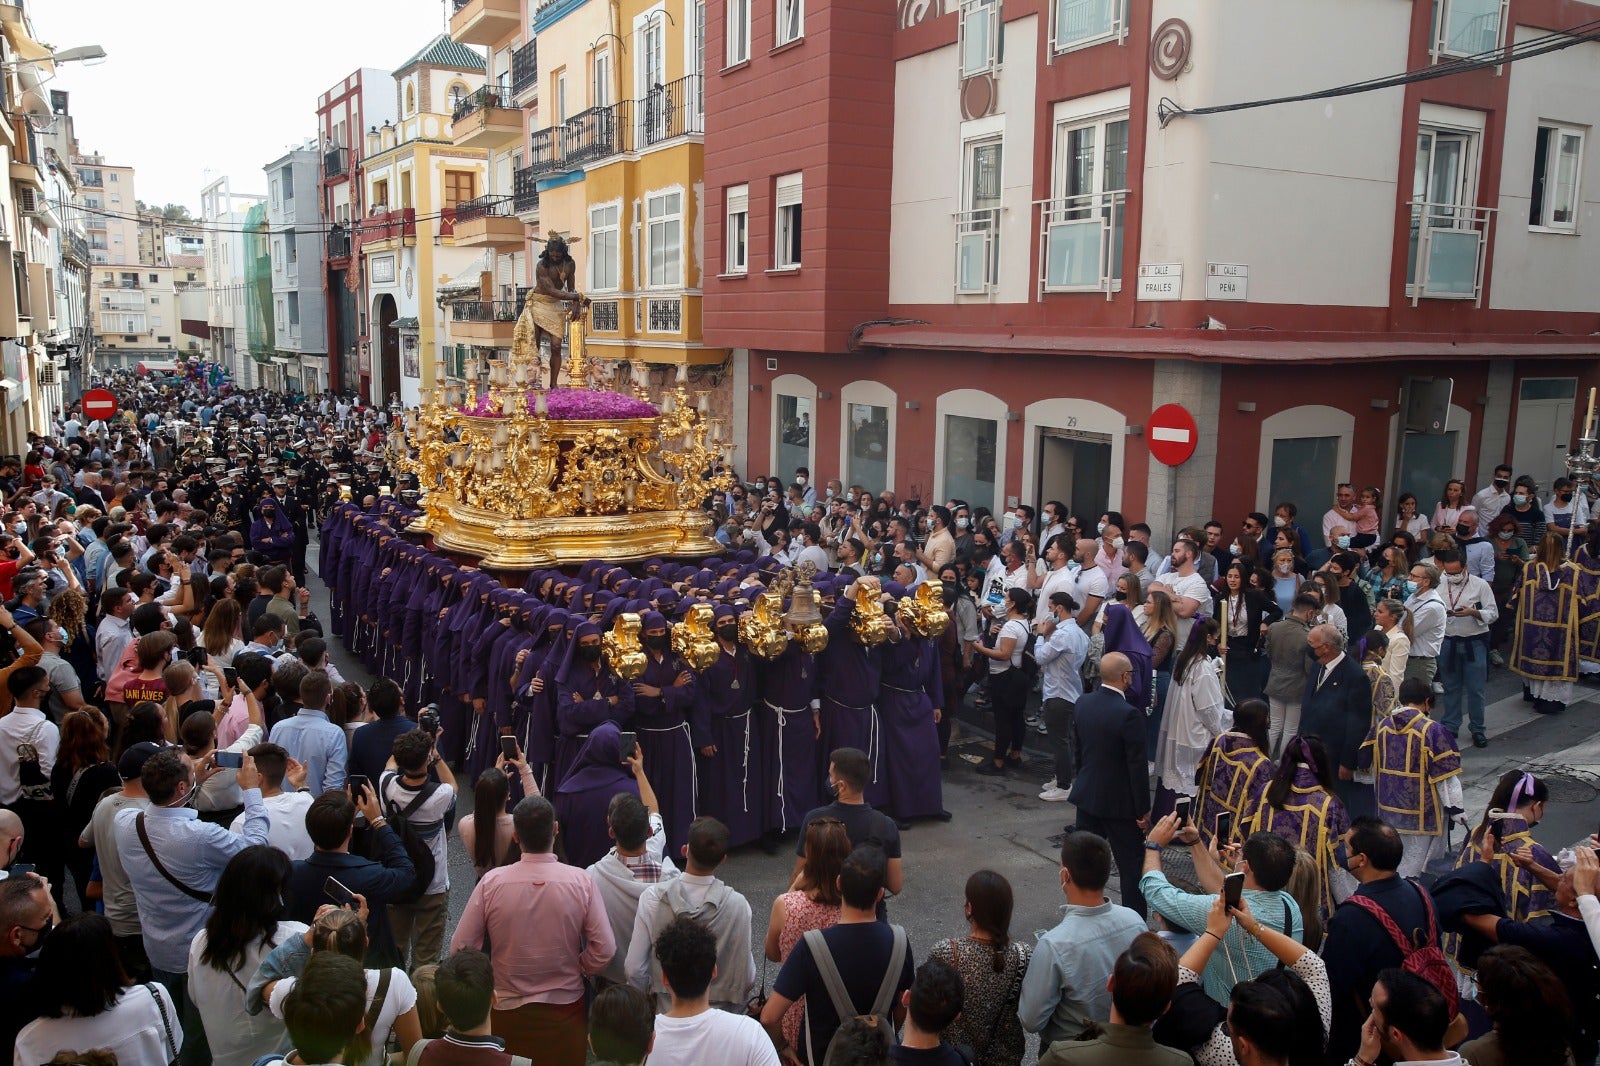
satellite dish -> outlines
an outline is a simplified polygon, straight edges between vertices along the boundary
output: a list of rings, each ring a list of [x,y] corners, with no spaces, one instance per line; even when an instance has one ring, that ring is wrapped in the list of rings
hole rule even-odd
[[[51,109],[48,99],[38,90],[28,90],[22,95],[21,102],[22,111],[35,133],[47,133],[53,128],[56,117]]]

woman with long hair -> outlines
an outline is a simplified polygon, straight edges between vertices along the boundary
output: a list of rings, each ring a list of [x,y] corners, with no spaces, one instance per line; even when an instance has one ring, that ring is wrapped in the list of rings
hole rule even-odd
[[[1240,559],[1230,564],[1221,579],[1214,601],[1214,616],[1218,621],[1218,636],[1223,652],[1227,693],[1231,704],[1261,696],[1265,678],[1261,669],[1265,636],[1268,627],[1283,616],[1278,603],[1250,585],[1251,569]]]
[[[21,1064],[46,1063],[62,1048],[105,1048],[123,1063],[167,1063],[177,1061],[184,1040],[179,1011],[165,988],[158,984],[132,985],[125,971],[110,924],[103,915],[87,913],[68,919],[43,939],[31,989],[37,1019],[23,1028],[15,1041],[14,1061]]]
[[[1010,767],[1020,767],[1025,733],[1024,711],[1029,692],[1027,676],[1021,669],[1022,655],[1029,636],[1029,621],[1033,612],[1033,597],[1025,588],[1007,589],[1005,620],[993,631],[994,645],[981,642],[974,646],[973,651],[989,660],[988,687],[995,722],[992,761],[979,765],[975,772],[986,775],[1001,775]]]
[[[1569,994],[1554,971],[1525,947],[1497,944],[1480,955],[1477,970],[1478,1002],[1493,1022],[1493,1030],[1459,1048],[1463,1061],[1476,1066],[1565,1066],[1573,1061],[1571,1040],[1573,1015]]]
[[[85,698],[93,698],[100,686],[94,646],[95,627],[87,622],[88,601],[83,592],[76,588],[66,588],[57,592],[50,602],[48,619],[67,633],[60,654],[72,667],[79,680],[79,689]]]
[[[1152,816],[1162,816],[1172,809],[1178,795],[1194,797],[1198,792],[1196,781],[1198,767],[1213,739],[1223,733],[1225,712],[1220,665],[1214,656],[1220,629],[1216,619],[1197,618],[1175,666],[1161,727],[1156,759],[1157,795]]]
[[[1302,578],[1296,567],[1297,562],[1294,552],[1285,547],[1277,549],[1273,554],[1271,565],[1271,593],[1282,614],[1287,614],[1302,584]],[[1292,541],[1293,535],[1280,530]]]
[[[1350,826],[1349,814],[1334,790],[1335,781],[1331,762],[1323,742],[1318,737],[1301,735],[1287,741],[1277,770],[1249,827],[1249,832],[1264,831],[1276,833],[1310,854],[1317,863],[1320,912],[1324,918],[1333,911],[1333,875],[1337,865],[1334,855],[1336,844]]]
[[[1449,479],[1444,486],[1438,503],[1432,517],[1432,530],[1452,534],[1461,511],[1469,505],[1465,484],[1461,479]]]
[[[1555,909],[1554,884],[1560,867],[1554,856],[1533,838],[1532,830],[1543,819],[1549,799],[1548,785],[1544,780],[1523,770],[1510,770],[1501,776],[1487,804],[1483,816],[1464,842],[1456,860],[1456,868],[1481,859],[1484,838],[1492,833],[1496,837],[1493,863],[1500,877],[1508,908],[1507,916],[1519,922],[1541,917]]]
[[[210,659],[222,667],[231,667],[234,656],[244,648],[244,641],[240,639],[239,631],[243,612],[238,602],[230,598],[223,598],[213,603],[202,630],[200,643],[204,648]]]
[[[1515,613],[1515,628],[1509,667],[1524,678],[1524,695],[1540,713],[1560,713],[1566,710],[1578,672],[1580,621],[1577,568],[1565,561],[1564,541],[1559,533],[1545,533],[1532,560],[1526,566],[1520,584],[1511,596],[1507,607]]]
[[[1341,637],[1348,647],[1350,640],[1347,617],[1340,604],[1341,592],[1337,579],[1330,571],[1320,570],[1311,575],[1311,582],[1317,590],[1321,606],[1317,621],[1333,625],[1339,632]]]
[[[1195,777],[1199,800],[1194,822],[1204,841],[1209,843],[1216,835],[1218,817],[1225,813],[1232,815],[1234,829],[1228,840],[1219,841],[1219,846],[1243,837],[1242,831],[1254,816],[1274,771],[1274,765],[1269,755],[1269,705],[1264,699],[1251,699],[1241,702],[1234,712],[1231,728],[1212,740],[1196,770]]]
[[[191,942],[188,965],[189,993],[199,1011],[216,1066],[246,1066],[282,1045],[284,1025],[268,1011],[252,1015],[245,1011],[245,992],[263,957],[288,939],[305,935],[308,926],[281,918],[288,898],[291,862],[276,846],[250,846],[231,857],[214,890],[214,904],[203,928]]]
[[[1375,627],[1383,633],[1388,641],[1383,666],[1384,672],[1393,679],[1397,690],[1399,683],[1403,680],[1411,645],[1412,625],[1410,612],[1399,598],[1386,598],[1379,601],[1374,609]]]
[[[1405,599],[1408,593],[1409,573],[1416,556],[1415,540],[1405,531],[1396,531],[1390,534],[1390,543],[1381,549],[1382,563],[1374,577],[1374,594],[1381,598]]]
[[[121,755],[136,744],[149,742],[164,746],[175,742],[175,734],[169,733],[170,723],[165,711],[163,704],[152,701],[142,701],[131,707],[120,733],[114,761],[120,760]]]
[[[1025,1036],[1017,1015],[1022,979],[1030,962],[1031,948],[1009,936],[1014,903],[1013,890],[1005,876],[983,868],[970,875],[965,886],[965,918],[969,928],[965,935],[939,941],[930,949],[930,956],[951,966],[961,975],[964,994],[961,1014],[943,1035],[949,1042],[972,1049],[974,1066],[1018,1066],[1025,1050]]]
[[[60,848],[61,852],[49,865],[53,889],[59,901],[64,887],[59,882],[59,870],[63,864],[71,872],[82,912],[93,910],[87,892],[93,861],[93,851],[75,845],[92,816],[95,806],[106,792],[120,787],[121,780],[108,749],[109,722],[97,708],[86,706],[64,715],[60,725],[59,748],[51,776],[51,787],[59,820],[56,824],[58,843],[40,841],[44,845]]]
[[[1146,761],[1154,761],[1167,694],[1171,681],[1179,628],[1178,621],[1170,596],[1164,589],[1154,588],[1147,592],[1141,608],[1135,612],[1135,619],[1149,647],[1154,688],[1151,713],[1146,717]]]
[[[773,903],[764,945],[765,958],[773,962],[783,963],[807,931],[831,928],[840,918],[842,902],[838,886],[839,873],[852,848],[843,822],[830,817],[811,820],[806,828],[804,858],[789,891],[776,897]],[[802,996],[786,1010],[782,1023],[789,1046],[797,1046],[805,1003]]]
[[[1419,513],[1417,496],[1410,492],[1405,492],[1397,499],[1397,514],[1393,527],[1394,531],[1405,531],[1414,541],[1426,535],[1430,528],[1429,519]]]
[[[521,853],[515,837],[508,803],[510,791],[509,767],[515,766],[525,796],[540,795],[529,761],[521,758],[519,749],[518,757],[509,764],[503,753],[497,758],[496,765],[484,770],[475,781],[473,812],[462,816],[457,821],[457,830],[467,854],[471,857],[476,877],[480,879],[490,870],[516,862]]]

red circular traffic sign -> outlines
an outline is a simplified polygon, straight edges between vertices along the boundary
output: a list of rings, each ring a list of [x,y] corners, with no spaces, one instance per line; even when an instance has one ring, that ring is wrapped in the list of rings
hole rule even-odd
[[[91,419],[108,420],[117,413],[117,402],[113,393],[104,389],[92,389],[85,392],[82,397],[82,408],[86,416]]]
[[[1146,436],[1151,454],[1160,462],[1169,466],[1180,466],[1194,455],[1198,441],[1198,429],[1193,417],[1182,405],[1166,404],[1156,409],[1150,417],[1146,430]]]

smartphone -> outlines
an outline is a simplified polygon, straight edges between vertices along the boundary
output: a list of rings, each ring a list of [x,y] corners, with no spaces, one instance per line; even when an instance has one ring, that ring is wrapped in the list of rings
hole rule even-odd
[[[31,874],[36,874],[36,868],[35,864],[27,863],[17,863],[12,865],[9,872],[9,877],[18,877]]]
[[[1234,830],[1234,812],[1224,811],[1219,814],[1217,819],[1215,836],[1219,846],[1231,843]]]
[[[325,879],[323,890],[325,895],[339,907],[348,907],[353,905],[355,894],[335,878],[330,876]]]
[[[506,761],[514,761],[517,757],[517,745],[515,737],[511,736],[501,736],[499,739],[502,752]]]
[[[219,750],[214,753],[214,761],[219,768],[238,769],[242,768],[243,762],[243,753],[223,751]]]
[[[184,654],[184,658],[197,669],[202,668],[208,664],[208,654],[204,647],[197,646],[187,650]]]
[[[1242,892],[1245,876],[1243,872],[1235,872],[1227,875],[1224,879],[1224,896],[1228,907],[1238,907],[1242,900]]]
[[[1180,828],[1188,825],[1190,821],[1192,805],[1192,798],[1185,796],[1179,796],[1176,801],[1175,813],[1177,814]]]
[[[1488,829],[1489,834],[1493,841],[1496,852],[1498,852],[1502,849],[1504,832],[1504,820],[1500,818],[1490,818]]]
[[[369,789],[369,780],[366,776],[352,774],[347,777],[347,783],[348,789],[353,798],[359,799],[360,794]]]
[[[223,673],[224,679],[230,691],[236,688],[238,679],[237,671],[231,667],[223,667]]]
[[[621,754],[625,760],[634,756],[637,744],[636,733],[632,732],[620,732]]]

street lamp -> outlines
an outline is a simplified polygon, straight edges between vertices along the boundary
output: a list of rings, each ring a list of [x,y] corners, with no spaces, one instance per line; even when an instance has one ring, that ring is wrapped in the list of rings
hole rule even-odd
[[[80,46],[61,50],[53,50],[49,57],[50,61],[58,64],[71,62],[101,60],[107,58],[107,53],[104,47],[96,44]]]

